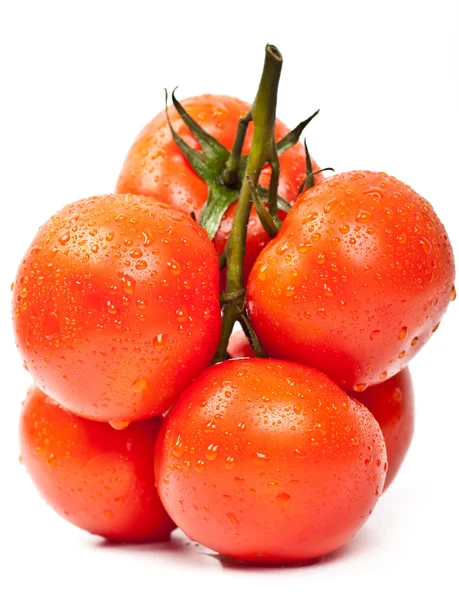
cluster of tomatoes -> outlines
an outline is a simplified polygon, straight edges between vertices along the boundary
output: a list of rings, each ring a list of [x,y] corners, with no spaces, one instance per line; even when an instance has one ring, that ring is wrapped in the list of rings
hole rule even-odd
[[[21,263],[13,287],[13,320],[18,347],[36,386],[30,389],[22,411],[20,429],[21,457],[42,496],[63,518],[88,531],[122,543],[164,539],[177,526],[193,539],[228,557],[259,562],[297,562],[319,557],[340,547],[359,530],[398,471],[413,433],[413,392],[407,364],[436,330],[450,301],[455,298],[453,253],[445,230],[429,203],[402,182],[383,173],[356,171],[324,178],[298,141],[279,147],[280,176],[277,193],[283,202],[279,217],[284,222],[271,241],[253,204],[248,215],[244,264],[246,287],[242,290],[245,325],[257,355],[242,331],[233,333],[227,348],[227,359],[210,366],[221,338],[225,272],[225,249],[237,211],[241,180],[225,181],[222,168],[227,165],[241,119],[251,110],[248,104],[227,96],[203,95],[175,104],[152,120],[138,136],[128,154],[114,194],[87,198],[66,206],[41,227]],[[248,155],[255,130],[249,123],[240,151]],[[274,127],[275,141],[285,140],[289,130],[277,120]],[[271,169],[264,165],[257,185],[270,187]],[[215,230],[212,234],[198,224],[206,211]],[[221,217],[207,210],[211,194]],[[297,195],[304,178],[313,183]]]

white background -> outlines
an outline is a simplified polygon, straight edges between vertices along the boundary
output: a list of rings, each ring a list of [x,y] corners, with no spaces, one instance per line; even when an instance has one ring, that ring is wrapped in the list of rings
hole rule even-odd
[[[2,396],[1,400],[0,597],[7,599],[140,598],[301,598],[305,599],[415,597],[422,592],[444,598],[457,598],[457,539],[459,532],[457,497],[459,398],[457,383],[459,324],[459,302],[452,305],[437,334],[412,364],[417,400],[416,435],[404,467],[363,530],[345,549],[313,566],[291,569],[228,568],[212,553],[179,537],[162,547],[112,547],[60,520],[41,500],[18,462],[17,419],[29,381],[14,347],[10,319],[10,285],[19,261],[39,225],[64,204],[89,195],[112,191],[126,151],[141,127],[163,107],[163,88],[180,85],[179,98],[207,92],[226,93],[251,101],[256,91],[266,41],[276,44],[285,56],[278,115],[291,126],[320,106],[322,115],[309,127],[309,145],[319,164],[341,171],[357,168],[384,170],[410,184],[431,202],[446,225],[454,247],[459,253],[458,168],[459,162],[458,1],[308,1],[275,3],[231,0],[172,2],[61,2],[7,0],[1,3],[0,28],[1,84],[0,293]]]

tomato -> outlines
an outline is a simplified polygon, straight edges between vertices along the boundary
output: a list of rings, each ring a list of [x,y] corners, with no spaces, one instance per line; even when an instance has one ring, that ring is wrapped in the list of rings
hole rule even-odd
[[[233,332],[231,336],[229,341],[227,350],[228,354],[231,358],[235,358],[254,357],[255,355],[253,350],[245,334],[242,330],[238,330]]]
[[[219,339],[221,319],[218,295],[219,272],[217,255],[205,231],[181,211],[148,198],[128,195],[106,195],[82,200],[66,206],[41,227],[20,265],[13,291],[13,319],[18,347],[34,380],[42,390],[60,404],[78,415],[100,421],[128,422],[163,413],[173,401],[211,361]]]
[[[195,173],[172,138],[164,110],[159,114],[141,131],[127,155],[116,186],[117,191],[152,196],[188,212],[194,211],[198,219],[208,195],[208,186]],[[239,119],[248,112],[250,105],[233,97],[206,94],[184,100],[181,105],[206,131],[229,150],[233,144]],[[280,156],[280,168],[279,195],[292,204],[296,199],[299,187],[305,177],[305,152],[302,144],[298,143]],[[252,208],[248,231],[245,261],[245,272],[247,277],[256,257],[269,240],[256,214],[256,210]],[[234,203],[227,210],[214,240],[215,248],[219,254],[223,251],[230,233],[236,208]],[[173,128],[193,149],[200,149],[199,145],[174,108],[169,108],[169,114]],[[280,139],[290,131],[281,121],[277,120],[275,128],[276,141]],[[253,125],[250,123],[243,149],[244,155],[249,152],[253,134]],[[261,175],[260,184],[266,187],[269,183],[270,171],[266,166]],[[316,182],[323,180],[323,175],[319,174],[314,177]],[[317,164],[313,161],[313,171],[318,169]]]
[[[222,554],[238,559],[263,562],[297,562],[321,556],[340,547],[358,531],[370,514],[382,491],[387,467],[384,440],[376,420],[364,406],[352,399],[325,375],[313,369],[293,363],[266,359],[237,359],[220,363],[207,370],[183,393],[166,418],[158,436],[155,459],[156,479],[160,498],[171,517],[188,536]]]
[[[161,417],[133,424],[123,431],[116,431],[107,424],[87,420],[76,416],[59,406],[37,388],[33,387],[29,391],[21,413],[20,426],[20,438],[21,458],[41,495],[58,514],[80,528],[117,542],[135,542],[157,540],[167,538],[175,526],[165,511],[159,499],[155,486],[153,469],[155,440],[161,423]]]
[[[414,427],[414,396],[412,382],[408,367],[407,367],[393,377],[367,389],[360,393],[352,391],[348,393],[367,407],[376,419],[381,428],[386,444],[388,466],[384,490],[388,487],[395,477],[406,455],[412,439]],[[247,338],[241,329],[232,333],[228,346],[228,353],[231,358],[253,357],[254,353]]]
[[[313,366],[328,374],[343,388],[360,391],[398,373],[426,342],[436,329],[451,299],[455,298],[453,253],[445,229],[429,203],[405,184],[383,173],[356,171],[333,176],[303,194],[290,212],[279,234],[259,256],[251,273],[248,285],[248,307],[253,326],[263,346],[271,356],[293,360]]]
[[[406,455],[412,439],[414,427],[414,397],[412,381],[407,367],[392,378],[369,388],[360,393],[350,392],[353,396],[370,410],[380,425],[386,443],[388,467],[384,490],[388,487],[395,477]]]

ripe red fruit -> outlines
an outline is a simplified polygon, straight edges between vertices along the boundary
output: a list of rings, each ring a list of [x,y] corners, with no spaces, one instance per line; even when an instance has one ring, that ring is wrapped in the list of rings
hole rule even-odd
[[[116,186],[117,192],[148,195],[188,212],[194,211],[198,219],[208,196],[208,186],[194,171],[172,138],[164,110],[141,131],[127,155]],[[248,112],[250,104],[232,97],[206,94],[184,100],[182,105],[201,127],[230,151],[233,144],[239,119]],[[295,202],[299,188],[306,175],[304,146],[298,143],[280,156],[280,177],[278,194],[291,203]],[[256,214],[256,210],[252,208],[248,229],[244,271],[248,275],[257,256],[269,239]],[[233,204],[227,210],[213,241],[218,254],[222,252],[228,239],[237,205]],[[173,128],[193,149],[200,149],[199,145],[175,109],[171,106],[169,114]],[[277,119],[275,129],[276,142],[285,136],[290,130]],[[243,148],[244,155],[249,152],[253,135],[253,124],[250,123]],[[265,167],[260,178],[260,184],[267,187],[269,183],[270,173],[269,167]],[[319,174],[314,177],[316,182],[323,180],[323,175]],[[313,162],[314,171],[318,169],[317,164]]]
[[[406,185],[383,173],[357,171],[333,176],[301,195],[289,214],[279,234],[259,256],[251,273],[248,285],[248,307],[253,326],[263,346],[271,356],[292,360],[311,365],[330,375],[342,388],[360,391],[398,373],[427,341],[435,330],[449,303],[455,296],[453,284],[455,271],[452,249],[444,227],[428,202]]]
[[[166,417],[157,440],[155,463],[157,484],[160,497],[171,518],[192,538],[218,552],[237,559],[262,562],[297,562],[321,556],[340,547],[358,531],[368,517],[383,489],[387,464],[383,436],[375,419],[363,405],[352,399],[326,376],[311,368],[283,361],[262,359],[241,359],[223,362],[207,370],[185,391]]]
[[[82,200],[66,206],[41,227],[20,265],[13,290],[13,321],[18,346],[27,367],[38,386],[63,406],[81,416],[102,421],[132,421],[163,413],[196,376],[210,363],[219,340],[221,319],[218,295],[219,273],[217,255],[205,231],[183,212],[149,198],[127,195],[106,195]]]
[[[350,392],[353,396],[370,410],[380,425],[386,443],[388,467],[384,490],[392,483],[406,455],[412,439],[414,427],[414,398],[413,387],[409,370],[405,369],[393,377],[360,393]]]
[[[58,514],[78,527],[111,540],[121,542],[139,542],[166,539],[175,526],[161,504],[155,486],[153,471],[155,441],[161,422],[161,417],[132,424],[123,431],[116,431],[107,424],[82,419],[61,408],[34,386],[29,391],[23,407],[20,422],[20,444],[22,460],[41,495]]]

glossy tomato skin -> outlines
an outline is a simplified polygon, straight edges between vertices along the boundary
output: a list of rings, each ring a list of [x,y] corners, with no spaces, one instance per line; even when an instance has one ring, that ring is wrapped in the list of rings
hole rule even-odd
[[[107,195],[81,200],[65,207],[41,227],[20,265],[13,290],[13,320],[17,344],[28,369],[38,386],[60,404],[78,415],[100,421],[133,421],[163,413],[173,401],[210,362],[219,340],[221,319],[218,295],[219,272],[217,255],[205,232],[184,213],[150,198],[127,195]]]
[[[141,131],[127,155],[116,186],[118,192],[140,194],[154,197],[177,207],[188,213],[194,211],[198,219],[208,195],[207,184],[197,176],[173,140],[168,125],[165,111],[162,111]],[[233,144],[239,119],[248,112],[250,105],[234,97],[207,94],[183,100],[182,104],[189,114],[210,134],[229,150]],[[295,202],[299,187],[305,177],[305,152],[302,144],[298,143],[280,156],[280,168],[279,195],[291,203]],[[269,240],[253,208],[251,213],[248,231],[245,261],[245,272],[247,276],[258,254]],[[218,254],[222,252],[230,233],[237,205],[232,205],[226,212],[214,241]],[[169,111],[172,125],[179,135],[191,146],[196,149],[201,148],[174,108],[170,106]],[[281,139],[290,130],[277,119],[275,130],[276,140]],[[253,134],[253,125],[250,123],[242,154],[249,152]],[[260,185],[269,185],[269,168],[265,167],[260,178]],[[314,177],[317,182],[323,180],[323,175],[319,174]],[[317,170],[319,166],[313,161],[313,169]]]
[[[380,425],[386,444],[388,467],[384,490],[391,484],[400,468],[409,448],[413,436],[414,426],[414,395],[412,381],[409,369],[405,368],[392,378],[369,388],[360,393],[350,392],[350,394],[369,409]]]
[[[348,393],[367,407],[376,419],[382,431],[386,445],[388,467],[385,482],[384,490],[386,490],[397,474],[404,460],[412,440],[414,428],[414,395],[411,377],[408,366],[393,377],[367,389],[360,393],[352,391]],[[231,335],[228,346],[228,353],[231,358],[253,357],[254,353],[243,331],[239,330]]]
[[[253,326],[262,344],[270,355],[311,365],[326,373],[345,389],[360,391],[398,373],[432,335],[455,293],[453,285],[455,272],[452,249],[444,228],[430,204],[405,184],[383,173],[356,171],[333,176],[302,195],[290,212],[279,234],[265,249],[255,263],[248,284],[248,307]]]
[[[247,561],[272,562],[299,562],[319,557],[340,547],[358,531],[372,510],[383,488],[387,464],[383,437],[377,422],[365,407],[352,399],[327,377],[315,370],[298,364],[268,359],[238,359],[221,363],[205,371],[182,395],[166,418],[157,440],[155,467],[159,495],[171,518],[193,539],[224,555]]]
[[[29,391],[20,417],[20,440],[21,458],[41,495],[58,514],[78,527],[111,540],[121,542],[140,542],[166,539],[175,526],[161,504],[155,486],[153,468],[155,440],[161,423],[161,417],[157,417],[131,425],[123,431],[117,431],[105,423],[99,423],[78,417],[57,405],[37,388],[33,386]]]

